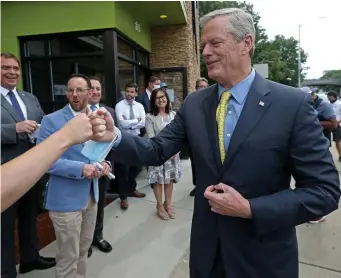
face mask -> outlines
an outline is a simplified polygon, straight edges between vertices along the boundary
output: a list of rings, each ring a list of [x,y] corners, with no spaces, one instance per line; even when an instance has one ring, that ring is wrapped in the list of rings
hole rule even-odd
[[[86,142],[81,152],[84,156],[88,158],[95,166],[99,168],[102,166],[98,164],[104,161],[106,157],[112,148],[114,141],[110,142],[96,142],[91,140]],[[110,172],[108,175],[109,178],[115,178]]]

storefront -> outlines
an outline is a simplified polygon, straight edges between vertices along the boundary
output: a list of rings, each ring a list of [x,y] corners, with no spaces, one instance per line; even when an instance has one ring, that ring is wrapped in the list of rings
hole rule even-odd
[[[181,102],[195,87],[195,82],[200,73],[200,64],[198,44],[198,16],[197,3],[193,1],[148,1],[74,2],[70,1],[56,2],[52,1],[42,2],[12,2],[1,2],[1,51],[14,53],[21,60],[22,68],[22,81],[18,87],[36,95],[45,113],[50,113],[66,104],[65,92],[66,80],[71,73],[81,73],[98,76],[102,80],[104,92],[104,101],[112,107],[120,99],[126,83],[132,81],[138,84],[140,93],[143,91],[150,75],[159,76],[174,93],[174,97]],[[38,218],[38,231],[40,247],[44,247],[54,240],[53,230],[47,214],[43,212]]]
[[[193,21],[192,14],[197,14],[196,5],[186,1],[132,2],[65,2],[2,2],[1,12],[2,16],[1,23],[1,44],[2,52],[11,52],[20,58],[22,65],[22,82],[19,86],[37,96],[46,114],[65,106],[66,80],[71,73],[82,73],[99,77],[104,85],[104,101],[113,106],[121,97],[126,83],[132,81],[138,84],[139,90],[143,91],[150,74],[158,75],[174,90],[178,99],[182,100],[193,87],[193,80],[199,77],[198,50],[194,48],[197,43],[197,34],[191,26],[197,26],[197,21]],[[168,44],[160,48],[166,41],[175,41],[179,43],[167,48]],[[178,53],[177,48],[182,49],[183,55],[177,60]],[[191,31],[184,37],[183,31]]]

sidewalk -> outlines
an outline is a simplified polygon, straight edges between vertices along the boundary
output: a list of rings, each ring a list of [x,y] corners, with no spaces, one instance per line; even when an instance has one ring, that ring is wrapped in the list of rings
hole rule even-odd
[[[155,210],[156,202],[151,187],[147,185],[146,172],[142,172],[138,179],[139,190],[147,194],[146,198],[141,199],[129,198],[130,207],[126,212],[122,212],[119,207],[119,200],[116,200],[105,208],[104,227],[104,237],[113,245],[113,252],[106,254],[99,251],[94,247],[93,254],[89,260],[87,278],[106,278],[110,277],[129,278],[169,278],[174,269],[189,246],[190,227],[191,223],[193,203],[193,197],[189,197],[189,192],[193,189],[190,164],[190,160],[182,160],[183,177],[179,183],[175,185],[173,198],[174,202],[174,208],[177,214],[177,218],[173,220],[165,221],[160,220],[156,215]],[[21,278],[39,278],[54,277],[54,269],[42,271],[36,271],[23,275],[17,275]],[[41,251],[41,255],[54,257],[56,253],[56,244],[54,242]]]

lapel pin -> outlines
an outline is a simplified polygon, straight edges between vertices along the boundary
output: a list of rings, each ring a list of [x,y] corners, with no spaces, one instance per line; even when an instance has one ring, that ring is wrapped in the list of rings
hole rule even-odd
[[[260,101],[259,104],[260,106],[264,106],[264,102]]]

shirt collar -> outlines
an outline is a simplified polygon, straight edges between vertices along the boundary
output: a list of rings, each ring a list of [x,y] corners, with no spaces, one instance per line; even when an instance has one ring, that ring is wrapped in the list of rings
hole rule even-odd
[[[240,104],[242,104],[245,100],[248,93],[255,78],[255,72],[253,68],[251,72],[244,80],[243,80],[238,83],[235,85],[229,90],[227,91],[231,92],[232,97]],[[218,88],[219,100],[220,98],[222,93],[227,90],[220,84],[219,83]]]
[[[99,105],[99,103],[95,104],[88,105],[88,107],[95,106],[98,110],[100,108]]]
[[[74,117],[75,116],[76,116],[82,112],[80,112],[74,111],[69,103],[69,107]],[[88,107],[87,111],[88,111],[87,115],[91,114],[91,112],[90,105],[87,105],[87,109]]]
[[[7,89],[1,86],[0,85],[1,89],[1,93],[5,98],[10,90]],[[11,91],[15,94],[17,94],[18,93],[16,87],[12,90]]]
[[[125,100],[126,104],[131,105],[129,104],[134,105],[135,103],[135,99],[134,99],[130,101],[129,102],[126,98]]]

